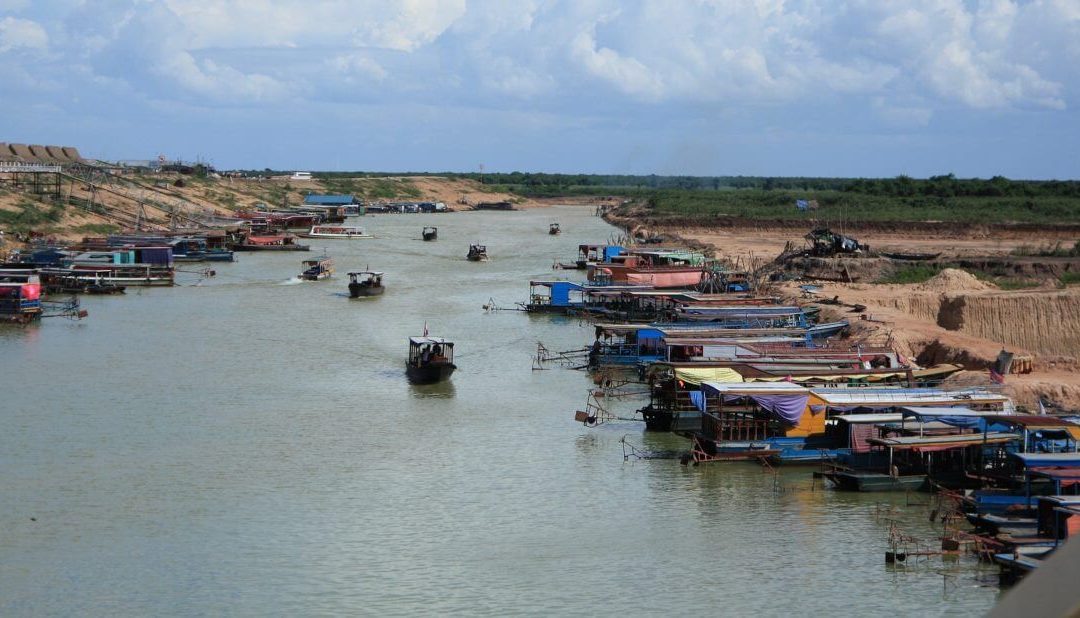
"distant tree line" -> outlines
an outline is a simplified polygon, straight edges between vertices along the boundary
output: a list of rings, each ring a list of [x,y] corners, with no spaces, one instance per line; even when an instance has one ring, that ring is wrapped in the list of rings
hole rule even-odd
[[[315,178],[370,178],[390,176],[439,176],[468,179],[527,195],[564,195],[615,192],[642,194],[657,190],[722,191],[728,190],[833,191],[855,194],[892,197],[1080,197],[1080,181],[1068,180],[1013,180],[1003,177],[961,179],[950,173],[923,179],[902,175],[892,178],[769,177],[759,176],[703,176],[533,173],[516,171],[507,173],[451,172],[314,172]],[[245,170],[244,175],[281,175],[292,171]]]

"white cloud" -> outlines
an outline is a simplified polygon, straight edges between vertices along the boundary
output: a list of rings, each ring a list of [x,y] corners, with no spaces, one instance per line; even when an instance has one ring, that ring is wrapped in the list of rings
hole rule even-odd
[[[422,103],[534,110],[572,116],[596,116],[627,109],[802,107],[807,101],[859,109],[867,116],[910,127],[925,124],[936,109],[957,108],[988,110],[1066,107],[1080,92],[1080,3],[1073,0],[912,0],[901,3],[872,0],[759,0],[752,2],[639,0],[524,0],[520,2],[445,0],[117,0],[58,9],[23,3],[24,16],[0,19],[0,52],[47,52],[51,59],[27,63],[27,70],[62,84],[74,67],[87,74],[122,81],[150,100],[182,99],[193,105],[260,105],[278,101],[300,102],[314,90],[345,103],[362,99],[377,82],[382,97],[406,97]],[[914,105],[880,106],[874,101],[918,101]]]
[[[366,54],[358,53],[350,53],[336,56],[327,62],[336,72],[344,75],[346,79],[359,79],[381,81],[388,76],[387,70]]]
[[[48,46],[48,36],[44,28],[34,21],[8,16],[0,21],[0,53],[16,50],[25,51],[45,51]]]

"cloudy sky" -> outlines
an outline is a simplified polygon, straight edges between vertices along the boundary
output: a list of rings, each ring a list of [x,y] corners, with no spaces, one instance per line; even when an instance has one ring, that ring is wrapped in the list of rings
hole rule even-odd
[[[108,159],[202,158],[221,168],[406,171],[476,170],[618,173],[856,176],[934,175],[1078,178],[1080,155],[1080,0],[92,0],[0,0],[0,141],[76,145],[87,155]]]

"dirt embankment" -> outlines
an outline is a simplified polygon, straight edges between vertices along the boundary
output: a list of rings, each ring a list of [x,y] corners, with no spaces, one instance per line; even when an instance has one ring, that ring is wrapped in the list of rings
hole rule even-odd
[[[185,226],[214,215],[228,216],[238,210],[253,209],[262,204],[275,208],[300,206],[306,193],[351,193],[368,200],[445,202],[450,209],[466,209],[479,202],[511,201],[518,208],[545,206],[546,202],[521,198],[508,193],[495,191],[472,180],[441,177],[336,178],[326,181],[317,180],[299,181],[284,177],[258,179],[224,178],[197,178],[175,174],[147,174],[116,177],[108,183],[95,186],[70,179],[63,180],[60,200],[27,192],[16,187],[0,186],[0,228],[10,232],[29,230],[64,240],[133,229],[136,225],[148,231],[169,229],[174,223]]]
[[[852,320],[852,338],[870,343],[889,343],[901,353],[925,366],[940,363],[959,363],[968,370],[948,382],[950,386],[989,385],[989,368],[1003,348],[1030,361],[1033,373],[1007,375],[1005,389],[1019,404],[1035,410],[1039,396],[1063,409],[1080,409],[1080,320],[1080,288],[1003,291],[963,271],[947,269],[923,284],[889,285],[825,283],[817,297],[837,301],[839,305],[825,305],[827,318]],[[796,297],[802,293],[795,282],[780,286],[789,296]]]
[[[987,262],[984,266],[989,269],[1010,269],[1023,260],[1014,254],[1033,249],[1051,248],[1056,244],[1070,248],[1080,237],[1080,224],[1046,225],[1004,223],[982,224],[968,224],[952,222],[845,222],[841,232],[855,237],[874,251],[941,253],[943,259],[965,259]],[[838,232],[836,222],[813,220],[760,220],[735,217],[719,217],[712,219],[685,217],[656,217],[640,206],[630,208],[622,208],[605,216],[608,222],[628,230],[646,230],[655,234],[673,234],[716,247],[722,255],[730,257],[756,255],[776,256],[787,247],[805,248],[804,236],[814,228],[832,227]],[[1055,257],[1044,260],[1028,258],[1034,262],[1045,262],[1054,272],[1067,270],[1067,264],[1054,264]],[[1007,264],[988,263],[987,256],[1008,256],[1013,259]],[[1037,263],[1027,267],[1033,271],[1039,268]]]

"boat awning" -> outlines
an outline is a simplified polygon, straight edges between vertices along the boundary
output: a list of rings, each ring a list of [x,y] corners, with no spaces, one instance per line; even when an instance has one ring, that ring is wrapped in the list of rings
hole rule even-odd
[[[866,413],[864,414],[846,414],[833,417],[835,421],[842,421],[851,424],[875,424],[897,422],[901,420],[902,416],[897,413]]]
[[[764,410],[768,411],[787,423],[797,424],[807,411],[807,405],[812,391],[804,387],[785,382],[757,382],[735,383],[704,382],[701,387],[707,396],[720,396],[721,400],[733,398],[748,397]]]
[[[988,444],[1000,444],[1022,439],[1020,435],[1012,433],[995,432],[986,434],[985,433],[937,436],[908,436],[888,438],[868,438],[868,443],[889,448],[895,450],[913,450],[917,452],[933,452],[951,449]]]
[[[798,382],[823,382],[857,380],[874,381],[879,381],[886,380],[890,378],[899,378],[906,377],[906,372],[866,372],[862,373],[846,372],[841,372],[813,375],[804,375],[778,376],[762,378],[754,378],[763,381],[771,381],[790,380]]]
[[[953,427],[985,429],[992,423],[991,419],[1001,414],[997,411],[991,412],[973,410],[967,407],[933,407],[907,406],[902,409],[904,419],[912,418],[920,423],[939,422]]]
[[[409,340],[411,344],[416,345],[430,344],[453,345],[453,343],[446,340],[446,339],[439,337],[432,337],[410,337]]]
[[[670,346],[709,346],[739,344],[780,343],[799,343],[805,340],[800,337],[714,337],[709,338],[703,337],[672,337],[664,336],[665,343]]]
[[[827,405],[839,407],[875,407],[879,408],[890,407],[920,406],[933,407],[966,407],[973,403],[1006,403],[1010,401],[1006,396],[979,390],[947,391],[936,389],[880,389],[868,388],[839,390],[839,389],[824,388],[814,390],[814,394]]]
[[[964,366],[957,364],[939,364],[932,367],[912,370],[913,377],[918,378],[928,378],[940,376],[946,376],[961,370]]]
[[[1046,478],[1060,484],[1062,488],[1080,485],[1080,468],[1074,467],[1049,467],[1045,468],[1032,468],[1027,470],[1027,474],[1031,477],[1036,478]]]
[[[731,396],[776,395],[787,394],[804,396],[810,394],[811,390],[802,386],[786,382],[753,382],[735,383],[707,381],[702,383],[702,388],[707,394]]]
[[[743,377],[736,371],[728,367],[707,367],[699,368],[679,367],[674,370],[676,379],[689,384],[698,385],[704,382],[735,383],[739,383],[743,381]]]
[[[1032,431],[1056,431],[1066,433],[1073,441],[1080,441],[1080,425],[1056,417],[1041,415],[998,415],[989,416],[989,422],[1002,423]]]
[[[584,286],[581,283],[558,279],[552,280],[529,280],[529,286],[533,287],[539,286],[550,287],[557,284],[562,284],[567,286],[571,289],[583,289]]]
[[[1010,453],[1010,456],[1019,460],[1027,469],[1036,468],[1076,468],[1080,467],[1080,453],[1072,452],[1070,453]]]

